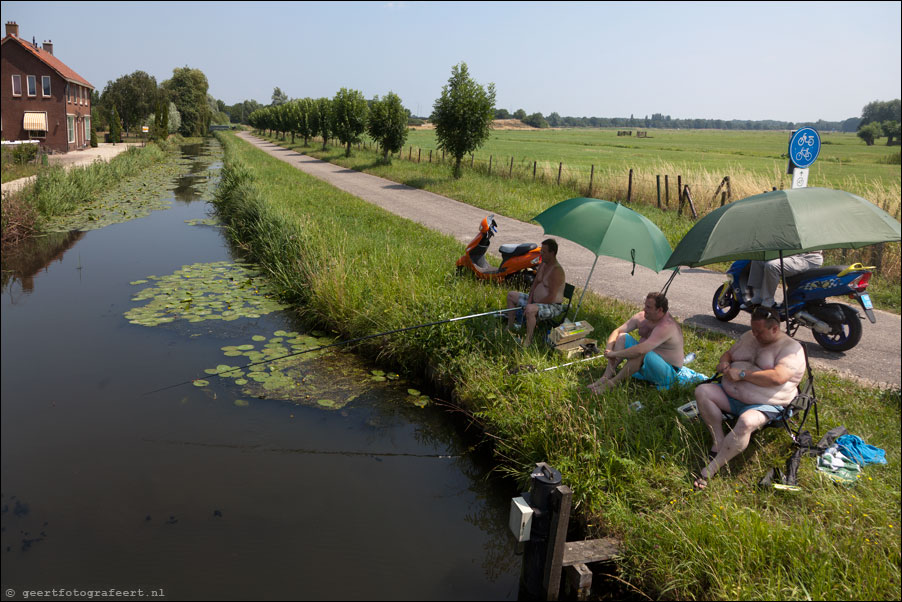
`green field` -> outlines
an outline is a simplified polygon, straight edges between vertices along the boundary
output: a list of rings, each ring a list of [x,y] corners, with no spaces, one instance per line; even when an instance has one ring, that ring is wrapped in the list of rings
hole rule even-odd
[[[785,174],[788,133],[780,131],[679,130],[648,130],[648,138],[620,136],[612,129],[562,129],[558,130],[496,130],[476,155],[477,161],[487,161],[492,155],[497,169],[506,170],[512,156],[516,165],[537,161],[555,172],[562,161],[565,168],[578,169],[587,174],[593,164],[597,170],[622,170],[625,178],[629,168],[647,173],[650,168],[672,165],[677,171],[668,174],[674,178],[680,170],[690,173],[702,169],[722,175],[749,172],[760,177],[764,185],[789,186],[789,177]],[[820,155],[811,169],[809,185],[841,188],[856,180],[860,184],[875,182],[899,189],[901,172],[899,163],[889,164],[890,157],[899,153],[899,146],[867,145],[853,134],[828,133],[823,135]],[[435,149],[437,144],[433,130],[412,130],[409,135],[407,144],[416,148]],[[662,170],[649,175],[665,174]]]

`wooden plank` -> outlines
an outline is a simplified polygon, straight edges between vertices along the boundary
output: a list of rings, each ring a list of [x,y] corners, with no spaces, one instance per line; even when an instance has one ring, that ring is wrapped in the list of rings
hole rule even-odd
[[[618,555],[620,542],[615,538],[606,538],[581,541],[567,542],[565,546],[562,565],[565,566],[571,566],[583,563],[601,562],[610,560]]]
[[[546,600],[558,600],[562,573],[562,560],[566,543],[566,538],[572,500],[572,491],[567,485],[559,485],[551,492],[551,521],[549,533],[547,553],[545,563],[545,573],[543,577],[543,584],[546,595]]]
[[[591,591],[593,574],[589,568],[584,564],[578,564],[565,567],[566,585],[568,596],[573,597],[580,601],[587,600]]]

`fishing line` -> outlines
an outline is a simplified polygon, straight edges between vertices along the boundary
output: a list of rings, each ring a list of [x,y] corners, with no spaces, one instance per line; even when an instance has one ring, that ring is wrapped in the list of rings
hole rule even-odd
[[[521,309],[516,307],[457,317],[423,324],[405,327],[389,331],[368,335],[345,341],[340,341],[288,354],[282,356],[259,361],[218,373],[215,375],[220,376],[245,369],[250,367],[329,348],[350,344],[374,338],[386,336],[420,328],[434,326],[469,319],[493,315],[499,315]],[[147,392],[143,395],[148,395],[188,384],[194,383],[197,379],[192,379]]]
[[[321,450],[302,448],[270,448],[259,445],[221,444],[174,440],[159,440],[145,438],[141,440],[148,443],[218,448],[224,448],[245,451],[258,451],[290,454],[313,455],[335,455],[353,457],[404,457],[434,459],[453,459],[463,457],[459,454],[426,454],[395,452],[374,452],[339,450]]]

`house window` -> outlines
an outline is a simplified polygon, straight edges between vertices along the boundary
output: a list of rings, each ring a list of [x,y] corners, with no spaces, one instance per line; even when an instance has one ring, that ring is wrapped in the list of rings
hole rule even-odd
[[[23,129],[26,131],[29,138],[46,138],[47,126],[47,113],[38,111],[25,111],[23,121]]]
[[[68,141],[71,145],[75,143],[75,137],[76,133],[75,126],[75,115],[67,115],[68,129]]]
[[[21,75],[12,75],[12,90],[13,96],[22,96],[21,79]]]
[[[91,120],[90,116],[85,115],[84,120],[84,139],[86,144],[90,142],[91,136],[90,134],[91,128],[90,124]]]
[[[36,75],[27,75],[27,86],[28,86],[27,90],[28,96],[36,96]]]
[[[44,97],[51,97],[51,76],[42,76],[42,93]]]
[[[28,130],[27,133],[29,139],[34,139],[39,138],[41,139],[46,138],[46,131],[40,130]]]

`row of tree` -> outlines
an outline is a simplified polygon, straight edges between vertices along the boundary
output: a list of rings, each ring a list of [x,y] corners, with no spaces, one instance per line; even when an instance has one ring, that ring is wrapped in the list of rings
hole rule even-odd
[[[304,137],[305,146],[311,137],[322,137],[325,150],[328,138],[337,138],[346,148],[346,155],[350,155],[352,144],[360,143],[364,131],[378,143],[387,161],[390,153],[399,152],[407,138],[408,111],[403,107],[401,98],[391,91],[382,100],[377,96],[368,102],[360,91],[343,88],[332,98],[283,100],[280,96],[278,103],[274,91],[274,103],[251,114],[248,121],[256,129],[278,132],[283,135],[290,133],[294,142],[295,136]]]
[[[254,128],[288,134],[303,137],[306,145],[311,137],[322,137],[324,150],[329,138],[336,137],[346,149],[346,156],[350,156],[352,144],[359,143],[364,130],[379,146],[385,159],[389,161],[389,154],[399,152],[406,141],[410,111],[404,108],[397,94],[390,92],[382,99],[377,96],[368,102],[360,91],[343,88],[332,98],[286,100],[287,96],[276,87],[270,106],[253,112],[249,117],[249,122]],[[489,136],[494,115],[495,90],[493,84],[483,87],[471,78],[465,62],[453,67],[451,77],[434,104],[430,120],[435,126],[437,146],[455,159],[453,167],[455,177],[460,177],[460,168],[463,157],[479,148]]]
[[[900,143],[900,125],[902,125],[902,99],[895,99],[891,101],[873,101],[864,107],[857,134],[869,146],[874,144],[875,140],[885,136],[887,146]]]

